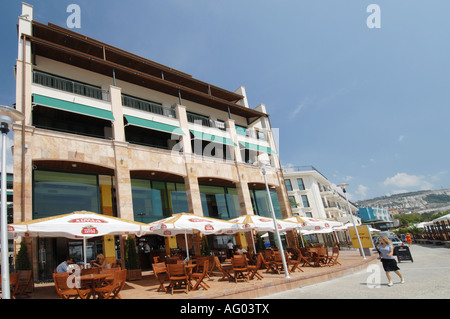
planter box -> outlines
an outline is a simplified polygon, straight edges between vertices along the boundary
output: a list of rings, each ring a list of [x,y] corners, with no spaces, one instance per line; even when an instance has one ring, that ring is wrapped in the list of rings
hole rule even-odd
[[[142,270],[140,269],[129,270],[128,268],[127,273],[127,281],[131,281],[138,280],[142,279]]]

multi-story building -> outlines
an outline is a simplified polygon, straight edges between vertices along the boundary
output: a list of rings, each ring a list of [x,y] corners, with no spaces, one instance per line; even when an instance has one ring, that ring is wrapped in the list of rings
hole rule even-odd
[[[263,104],[250,109],[243,86],[232,92],[196,79],[190,75],[125,51],[53,24],[46,25],[33,20],[33,7],[24,3],[18,26],[18,57],[16,63],[16,109],[24,113],[25,120],[14,125],[14,222],[24,221],[81,210],[91,211],[147,223],[181,212],[188,212],[201,216],[229,219],[245,214],[270,215],[269,203],[263,176],[257,162],[262,155],[270,160],[267,174],[277,218],[290,217],[290,208],[268,115]],[[28,240],[36,258],[34,266],[40,267],[36,274],[53,267],[69,253],[80,251],[80,244],[63,238],[47,239]],[[102,250],[106,257],[114,259],[117,253],[114,239],[107,237],[90,243],[90,252]],[[160,247],[184,247],[183,238],[147,238],[153,249]],[[236,235],[237,241],[246,245],[245,235]],[[193,238],[193,248],[198,251],[199,239]]]
[[[392,217],[392,213],[390,210],[380,207],[358,207],[358,215],[362,220],[365,223],[372,225],[372,227],[376,228],[380,230],[386,230],[394,226],[395,222]]]
[[[345,222],[350,221],[349,209],[345,197],[340,188],[333,184],[322,174],[318,170],[312,166],[301,166],[297,167],[287,167],[283,168],[285,182],[293,214],[295,215],[340,221]],[[357,208],[353,203],[349,202],[353,215],[356,215]]]

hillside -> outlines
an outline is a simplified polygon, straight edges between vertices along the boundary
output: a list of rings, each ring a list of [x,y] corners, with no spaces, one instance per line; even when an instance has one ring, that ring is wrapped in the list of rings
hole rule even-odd
[[[418,213],[433,212],[442,212],[450,209],[450,189],[441,189],[443,190],[421,191],[379,197],[368,200],[361,201],[357,203],[360,206],[366,206],[401,209],[410,210]]]

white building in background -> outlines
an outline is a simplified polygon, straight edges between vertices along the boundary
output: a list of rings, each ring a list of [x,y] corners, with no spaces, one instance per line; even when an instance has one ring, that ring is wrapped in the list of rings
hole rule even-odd
[[[313,166],[297,166],[293,167],[283,167],[284,178],[292,210],[293,215],[333,220],[344,222],[351,222],[348,205],[344,195],[340,188],[331,182]],[[350,202],[351,210],[355,218],[357,224],[360,224],[360,219],[357,215],[358,208]]]

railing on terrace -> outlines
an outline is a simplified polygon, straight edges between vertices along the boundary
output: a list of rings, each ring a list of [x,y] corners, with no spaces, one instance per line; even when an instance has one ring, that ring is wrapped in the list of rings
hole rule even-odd
[[[203,126],[214,128],[217,128],[222,130],[226,130],[226,127],[225,122],[218,120],[213,120],[208,117],[198,114],[190,112],[187,112],[187,116],[188,122],[193,123],[200,124]]]
[[[176,118],[176,111],[172,108],[166,107],[161,104],[154,102],[138,98],[124,94],[122,94],[122,105],[125,106],[137,109],[156,114],[162,115],[167,117]]]
[[[99,87],[65,78],[40,71],[34,69],[33,74],[33,83],[60,90],[96,99],[108,101],[109,99],[109,92],[103,90]]]
[[[327,179],[324,175],[313,166],[311,165],[305,165],[303,166],[295,166],[283,167],[283,172],[296,172],[305,171],[309,171],[313,170],[317,172],[321,175],[326,179]]]
[[[265,133],[257,130],[253,128],[247,128],[242,126],[236,125],[236,130],[239,135],[246,136],[258,139],[259,140],[267,140],[266,135]]]

